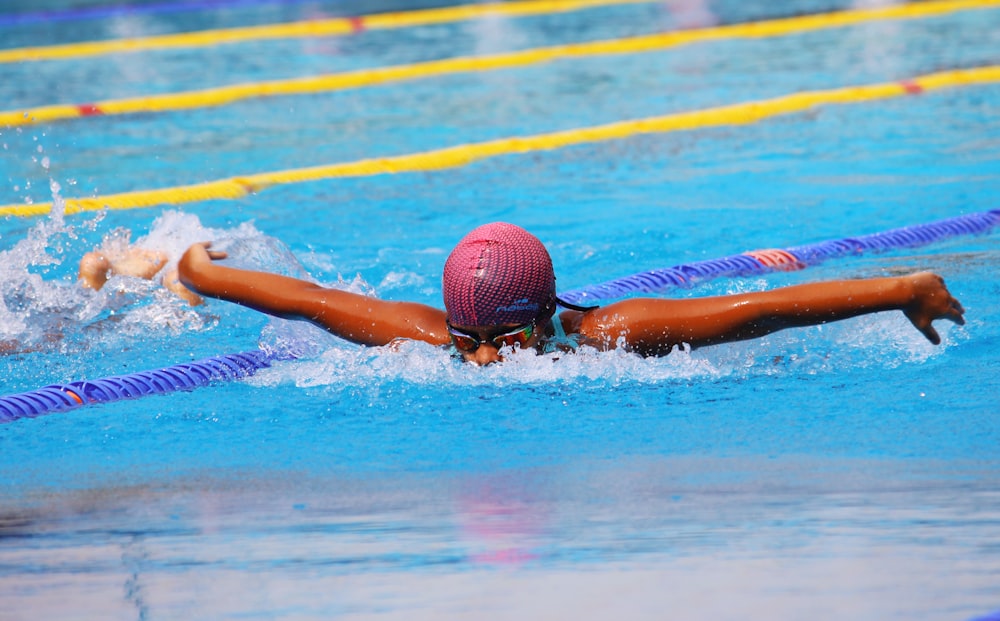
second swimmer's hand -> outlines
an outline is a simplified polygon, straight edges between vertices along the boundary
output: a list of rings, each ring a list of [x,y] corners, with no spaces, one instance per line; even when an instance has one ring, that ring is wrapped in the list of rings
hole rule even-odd
[[[904,314],[919,331],[932,343],[936,345],[941,343],[940,336],[931,323],[937,319],[948,319],[959,325],[964,325],[964,309],[959,301],[953,297],[946,287],[943,279],[935,273],[923,272],[906,277],[912,289],[912,299],[903,309]]]

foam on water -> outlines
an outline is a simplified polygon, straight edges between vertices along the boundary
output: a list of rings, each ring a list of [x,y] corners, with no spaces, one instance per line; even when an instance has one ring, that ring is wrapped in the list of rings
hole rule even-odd
[[[572,353],[536,353],[532,351],[507,351],[504,362],[482,368],[465,363],[447,349],[416,342],[403,342],[384,347],[367,348],[347,344],[308,324],[284,322],[281,328],[269,327],[285,339],[279,348],[301,353],[300,360],[279,363],[248,380],[255,385],[273,387],[288,383],[300,387],[329,386],[371,386],[399,380],[417,385],[453,385],[502,387],[535,384],[556,385],[568,382],[597,382],[614,386],[626,382],[643,384],[687,380],[709,380],[779,374],[824,374],[852,368],[894,368],[904,363],[921,363],[941,354],[949,347],[965,338],[965,329],[941,323],[942,344],[936,347],[925,340],[901,314],[886,313],[872,317],[852,319],[836,324],[786,331],[750,342],[734,343],[693,350],[684,347],[662,358],[645,358],[619,350],[603,352],[585,346]]]
[[[0,338],[8,351],[60,350],[88,344],[79,337],[85,334],[87,339],[113,338],[117,336],[140,336],[151,328],[166,329],[174,333],[206,327],[207,318],[161,287],[157,276],[151,281],[125,276],[112,276],[100,291],[84,289],[76,282],[77,264],[84,253],[92,249],[84,245],[85,234],[96,230],[105,217],[103,212],[72,225],[66,224],[58,184],[52,181],[54,203],[52,213],[33,224],[24,237],[7,250],[0,251]],[[121,227],[105,232],[99,248],[106,250],[121,249],[130,245],[165,252],[169,260],[160,273],[176,265],[184,250],[193,243],[206,240],[219,240],[222,245],[231,240],[263,237],[249,222],[228,231],[204,227],[196,215],[168,210],[153,222],[148,233],[132,241],[133,232]],[[114,330],[93,329],[113,318]]]
[[[50,318],[64,319],[85,308],[82,296],[61,282],[46,281],[38,272],[61,265],[64,250],[77,236],[78,228],[66,225],[63,216],[64,204],[59,194],[60,186],[53,180],[51,186],[54,202],[50,217],[41,220],[20,240],[9,249],[0,252],[0,340],[30,348],[52,338],[53,323]],[[93,228],[100,219],[99,217],[80,223],[79,228]]]

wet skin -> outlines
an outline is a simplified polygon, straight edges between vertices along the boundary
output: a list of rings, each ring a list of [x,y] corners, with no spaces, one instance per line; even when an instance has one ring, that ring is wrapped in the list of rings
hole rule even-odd
[[[829,281],[789,286],[772,290],[712,297],[676,299],[636,298],[619,301],[589,312],[565,311],[557,315],[567,334],[577,335],[581,343],[603,350],[621,347],[644,356],[663,356],[681,344],[697,347],[760,337],[779,330],[821,324],[878,312],[899,311],[931,342],[937,345],[941,340],[932,323],[942,318],[963,325],[964,308],[948,291],[941,276],[928,272],[893,277]],[[210,243],[193,244],[178,264],[181,283],[199,294],[240,304],[275,316],[309,321],[350,342],[373,346],[386,345],[402,338],[443,346],[452,344],[445,310],[418,303],[390,301],[321,286],[314,283],[275,274],[231,268],[215,263],[227,255],[210,249]],[[517,326],[454,326],[465,329],[487,343],[462,357],[483,366],[503,359],[489,338]],[[542,336],[552,332],[548,320],[524,346],[537,347]]]

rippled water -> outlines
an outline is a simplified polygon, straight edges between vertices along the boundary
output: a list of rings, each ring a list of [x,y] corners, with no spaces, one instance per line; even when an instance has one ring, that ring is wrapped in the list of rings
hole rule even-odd
[[[951,238],[928,247],[839,259],[796,272],[715,281],[662,294],[680,297],[754,290],[819,279],[936,269],[967,307],[967,326],[942,325],[943,345],[930,346],[899,314],[885,314],[648,360],[615,352],[516,357],[500,366],[473,368],[430,346],[359,349],[303,324],[279,322],[219,301],[194,310],[149,282],[120,278],[96,294],[75,284],[77,260],[109,235],[168,250],[174,260],[188,244],[211,238],[239,263],[310,277],[332,286],[440,305],[440,271],[450,248],[467,230],[485,221],[511,220],[538,234],[552,254],[563,291],[645,270],[742,252],[858,235],[995,208],[1000,184],[1000,88],[988,85],[818,110],[755,124],[658,135],[499,158],[452,170],[272,187],[245,200],[0,221],[0,339],[18,353],[0,356],[0,394],[160,367],[224,353],[295,344],[301,359],[277,363],[244,381],[79,409],[0,426],[0,619],[325,618],[935,619],[964,621],[1000,609],[998,358],[997,233]],[[588,59],[310,97],[271,99],[191,112],[86,119],[1,131],[0,204],[141,189],[562,129],[991,62],[997,57],[997,10],[767,39],[716,42],[650,54]],[[650,3],[576,13],[372,33],[341,41],[283,42],[0,67],[13,106],[118,96],[570,41],[624,36],[675,26],[677,3]],[[153,31],[269,21],[276,12],[300,19],[309,4],[117,17],[117,33]],[[75,25],[0,25],[10,46],[79,39]],[[704,3],[720,23],[775,16],[771,3]],[[843,4],[799,2],[788,13],[845,8]]]

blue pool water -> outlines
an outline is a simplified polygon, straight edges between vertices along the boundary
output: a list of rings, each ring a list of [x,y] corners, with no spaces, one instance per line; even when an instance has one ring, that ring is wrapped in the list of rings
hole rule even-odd
[[[78,258],[116,230],[176,255],[195,240],[214,239],[239,261],[389,298],[440,305],[440,273],[449,249],[470,228],[495,219],[516,222],[540,236],[554,258],[560,289],[569,290],[657,267],[879,231],[1000,208],[1000,86],[987,84],[819,109],[750,124],[653,135],[494,158],[456,169],[274,186],[250,197],[119,211],[0,220],[0,338],[22,351],[0,357],[0,396],[50,384],[152,369],[214,355],[292,343],[306,352],[239,382],[79,409],[0,425],[0,619],[264,618],[269,619],[971,619],[1000,609],[1000,379],[999,232],[943,240],[930,246],[837,259],[799,271],[713,281],[661,294],[682,297],[764,289],[792,283],[933,269],[968,309],[966,326],[940,325],[944,344],[932,347],[898,314],[881,315],[649,360],[614,352],[520,357],[490,368],[472,368],[429,346],[359,349],[305,325],[280,322],[220,301],[193,310],[148,282],[119,278],[95,294],[74,283]],[[993,63],[1000,57],[1000,8],[759,39],[729,39],[643,54],[573,59],[515,69],[422,79],[351,91],[245,101],[220,108],[80,119],[0,130],[0,205],[112,194],[561,130]],[[730,23],[850,8],[849,2],[656,2],[519,18],[491,18],[322,39],[286,40],[0,65],[5,109],[93,101],[641,34],[701,23]],[[49,12],[49,19],[0,20],[0,41],[8,48],[372,12],[360,3],[240,3],[183,10],[116,12],[97,2],[14,3],[3,15]],[[88,7],[108,14],[73,23],[53,16]],[[388,1],[378,11],[413,8]]]

